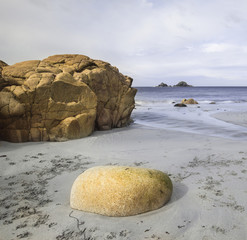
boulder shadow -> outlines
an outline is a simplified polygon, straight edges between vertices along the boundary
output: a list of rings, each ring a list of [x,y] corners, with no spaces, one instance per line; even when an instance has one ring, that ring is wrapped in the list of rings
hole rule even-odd
[[[173,182],[173,192],[170,200],[160,208],[159,208],[155,210],[144,213],[142,213],[138,215],[130,216],[131,217],[148,217],[159,214],[162,214],[172,208],[173,208],[177,201],[181,200],[187,193],[188,191],[188,187],[184,184],[180,182]]]
[[[170,201],[165,205],[170,204],[171,204],[179,200],[184,197],[187,193],[188,191],[188,187],[184,184],[180,182],[173,182],[173,191]]]

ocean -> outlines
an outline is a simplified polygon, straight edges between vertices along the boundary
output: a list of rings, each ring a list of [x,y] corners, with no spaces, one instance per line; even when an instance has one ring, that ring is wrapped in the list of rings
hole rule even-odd
[[[136,101],[136,106],[132,114],[132,117],[135,123],[156,128],[173,129],[173,130],[226,138],[242,140],[247,140],[247,119],[246,122],[246,126],[242,125],[242,126],[232,123],[226,121],[220,120],[215,117],[219,113],[225,112],[230,113],[239,113],[243,112],[247,114],[247,87],[137,87],[138,91],[135,99]],[[187,99],[192,98],[198,102],[198,105],[187,105],[187,107],[174,107],[174,103],[180,103],[185,98]]]

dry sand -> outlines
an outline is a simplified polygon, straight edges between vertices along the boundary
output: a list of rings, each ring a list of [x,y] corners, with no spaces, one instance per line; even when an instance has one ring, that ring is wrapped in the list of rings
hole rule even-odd
[[[247,146],[246,141],[238,141],[180,132],[148,128],[134,124],[129,127],[105,132],[95,132],[92,136],[82,139],[59,143],[49,142],[16,144],[4,142],[0,142],[0,240],[21,239],[55,239],[59,240],[70,239],[129,239],[133,240],[158,239],[166,240],[177,239],[201,240],[228,239],[240,240],[247,239],[247,200]],[[69,203],[70,189],[75,178],[86,169],[98,165],[119,165],[138,166],[158,169],[169,174],[174,184],[174,192],[170,202],[158,210],[130,217],[108,217],[79,211],[71,209]]]

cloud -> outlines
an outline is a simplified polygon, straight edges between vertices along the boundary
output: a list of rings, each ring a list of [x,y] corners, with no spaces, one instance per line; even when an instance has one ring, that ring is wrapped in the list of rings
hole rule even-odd
[[[202,47],[202,52],[210,53],[223,52],[229,51],[235,48],[235,46],[229,44],[223,43],[211,43],[209,44],[204,44]]]
[[[217,85],[224,84],[222,78],[229,78],[229,74],[240,82],[246,84],[243,79],[246,72],[243,67],[247,65],[247,50],[246,39],[247,19],[245,11],[247,4],[246,0],[231,0],[227,1],[219,0],[212,1],[178,0],[165,1],[161,0],[104,0],[100,1],[92,0],[55,0],[51,1],[45,0],[13,0],[5,1],[1,0],[0,14],[1,18],[0,25],[1,32],[0,47],[1,58],[10,64],[29,59],[41,59],[53,54],[70,53],[84,54],[94,58],[105,60],[118,67],[120,71],[134,77],[134,85],[157,85],[160,79],[192,78],[196,76],[202,76],[195,85],[205,85],[204,80],[210,78],[216,81]]]

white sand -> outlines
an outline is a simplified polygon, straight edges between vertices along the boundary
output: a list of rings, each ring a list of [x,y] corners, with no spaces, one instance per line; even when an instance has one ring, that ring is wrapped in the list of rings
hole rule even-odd
[[[134,124],[127,128],[104,132],[97,132],[88,138],[60,143],[53,143],[49,142],[13,144],[5,142],[0,142],[0,194],[0,239],[50,239],[129,239],[133,240],[156,239],[169,240],[173,239],[206,240],[222,239],[227,240],[247,239],[247,190],[246,186],[247,178],[247,146],[246,141],[237,141],[166,130],[146,128]],[[174,192],[172,198],[168,204],[158,210],[135,216],[118,218],[108,217],[79,211],[71,209],[69,205],[70,189],[75,178],[87,168],[99,165],[109,165],[109,164],[137,166],[159,169],[171,175],[174,186]]]

